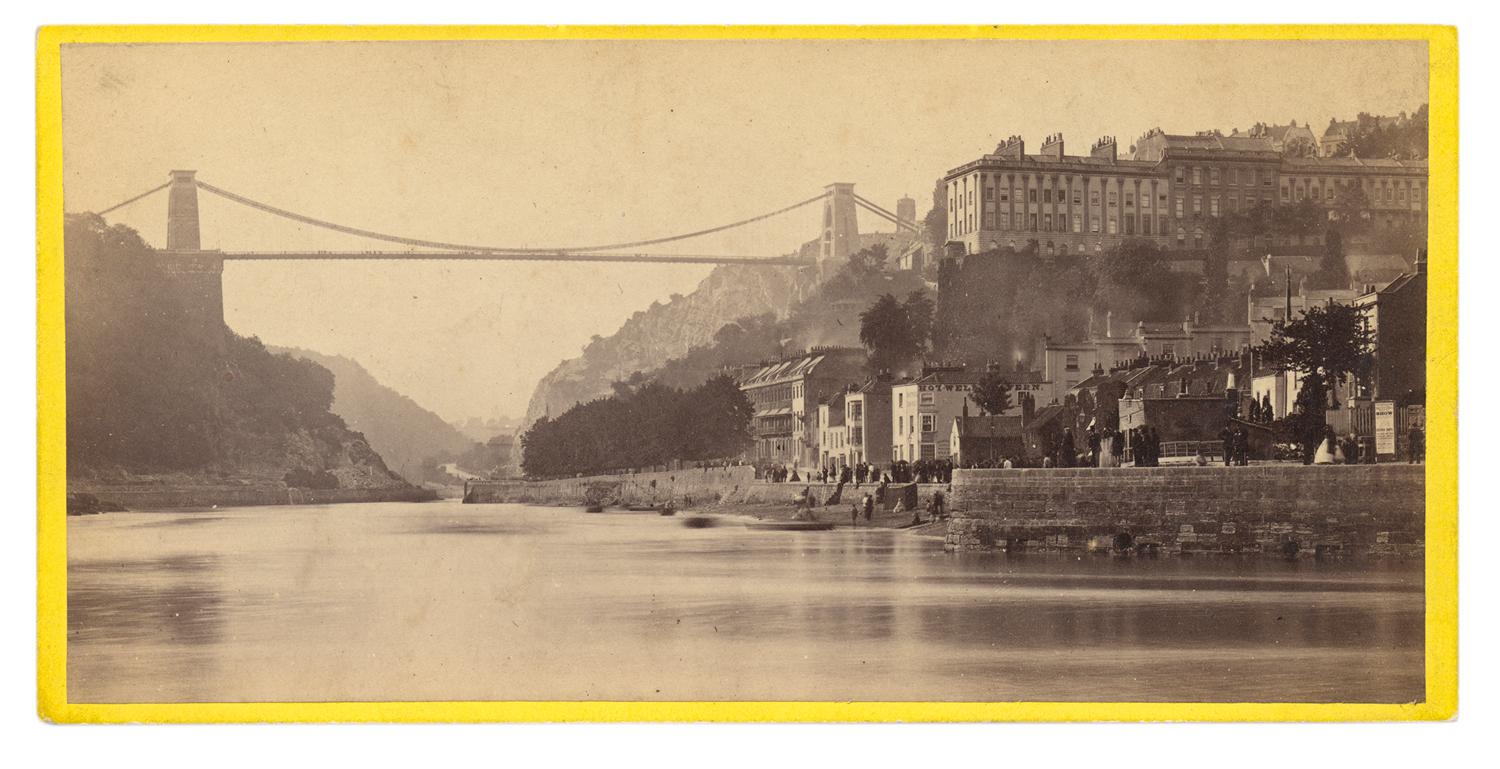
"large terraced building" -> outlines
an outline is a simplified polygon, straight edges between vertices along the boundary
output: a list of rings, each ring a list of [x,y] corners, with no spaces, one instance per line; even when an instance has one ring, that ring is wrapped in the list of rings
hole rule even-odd
[[[1013,135],[987,155],[953,169],[944,176],[947,196],[949,242],[970,254],[1009,246],[1018,250],[1034,239],[1043,255],[1099,252],[1128,238],[1145,238],[1183,257],[1200,256],[1209,243],[1211,218],[1249,208],[1258,203],[1293,203],[1306,199],[1332,208],[1341,187],[1358,186],[1366,192],[1368,215],[1376,227],[1394,227],[1426,215],[1427,161],[1284,156],[1267,136],[1227,136],[1215,131],[1176,136],[1155,129],[1142,135],[1123,158],[1112,136],[1095,141],[1087,155],[1067,155],[1061,134],[1046,137],[1037,154],[1028,154],[1023,138]],[[1266,250],[1310,244],[1256,241],[1245,246]]]

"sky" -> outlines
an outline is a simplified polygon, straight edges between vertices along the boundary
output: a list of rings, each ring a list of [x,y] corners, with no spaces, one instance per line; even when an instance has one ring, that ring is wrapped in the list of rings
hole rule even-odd
[[[1115,135],[1124,148],[1153,126],[1176,134],[1297,120],[1320,134],[1329,119],[1412,110],[1427,99],[1425,42],[974,41],[545,41],[118,45],[65,46],[63,53],[64,208],[70,212],[100,210],[164,182],[170,169],[195,169],[203,181],[279,207],[342,224],[426,239],[511,247],[564,246],[635,240],[709,227],[770,211],[817,194],[830,182],[855,182],[858,194],[890,208],[908,193],[926,213],[935,179],[1019,133],[1034,147],[1049,133],[1063,132],[1072,154],[1083,154],[1098,136]],[[708,266],[538,262],[534,263],[238,262],[224,268],[225,320],[236,331],[275,344],[350,356],[380,380],[451,421],[522,415],[538,378],[651,303],[691,289],[710,272]],[[390,249],[394,246],[282,221],[200,192],[202,247],[229,250]],[[649,250],[657,253],[780,255],[817,236],[819,210],[810,207],[740,230]],[[164,245],[166,196],[160,193],[109,215]],[[862,212],[861,231],[887,228]]]

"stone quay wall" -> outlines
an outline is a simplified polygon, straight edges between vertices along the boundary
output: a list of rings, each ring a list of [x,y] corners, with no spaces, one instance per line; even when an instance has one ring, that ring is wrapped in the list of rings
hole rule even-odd
[[[514,479],[470,482],[466,486],[464,503],[521,503],[554,505],[565,504],[612,504],[651,505],[671,500],[678,506],[733,501],[747,501],[746,496],[755,497],[757,488],[767,485],[755,479],[753,466],[736,466],[719,468],[690,468],[672,471],[590,476],[538,481]],[[778,484],[779,488],[790,489],[791,484]],[[785,492],[789,501],[792,491]]]
[[[948,551],[1025,550],[1090,550],[1192,553],[1255,552],[1293,554],[1421,555],[1425,532],[1425,468],[1421,465],[1332,465],[1267,464],[1244,467],[1181,467],[1084,469],[956,470],[952,479],[951,518],[944,543]]]

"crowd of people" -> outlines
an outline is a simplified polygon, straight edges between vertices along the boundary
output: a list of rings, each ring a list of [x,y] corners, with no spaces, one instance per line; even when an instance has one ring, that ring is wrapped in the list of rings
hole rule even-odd
[[[1222,429],[1219,435],[1222,445],[1222,458],[1224,466],[1248,466],[1249,446],[1249,438],[1248,433],[1243,426],[1230,422]]]

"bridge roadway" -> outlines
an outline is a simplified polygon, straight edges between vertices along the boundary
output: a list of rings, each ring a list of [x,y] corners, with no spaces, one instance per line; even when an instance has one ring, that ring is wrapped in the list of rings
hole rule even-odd
[[[176,250],[164,252],[170,254],[217,256],[227,261],[435,261],[443,260],[462,261],[558,261],[710,264],[736,264],[760,267],[806,267],[815,265],[814,260],[792,257],[727,256],[721,255],[671,255],[632,253],[582,253],[560,252],[533,253],[451,251],[199,251]]]

